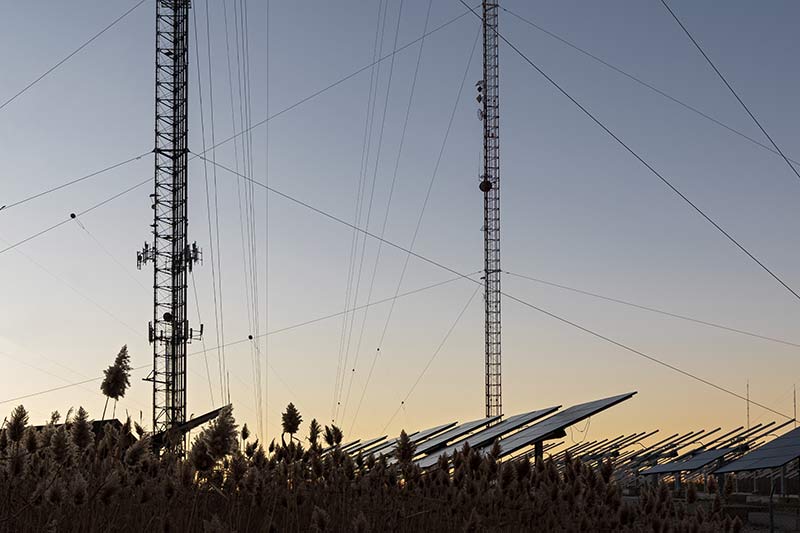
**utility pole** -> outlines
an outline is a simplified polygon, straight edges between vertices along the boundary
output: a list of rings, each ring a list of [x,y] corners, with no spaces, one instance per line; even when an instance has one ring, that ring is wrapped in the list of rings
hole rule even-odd
[[[149,325],[149,340],[153,347],[153,368],[146,380],[153,382],[153,433],[165,433],[186,423],[186,344],[193,338],[200,338],[203,328],[196,332],[189,328],[186,309],[187,291],[187,274],[201,257],[196,243],[188,244],[187,194],[188,124],[188,31],[190,0],[156,0],[155,112],[155,158],[154,191],[151,195],[153,214],[153,244],[146,243],[142,251],[137,254],[137,267],[152,261],[154,274],[153,283],[154,295],[153,318]],[[176,438],[167,444],[182,453],[184,447],[182,440]]]
[[[499,108],[498,25],[499,2],[495,0],[483,0],[482,6],[483,20],[483,79],[477,83],[478,96],[477,100],[482,106],[479,115],[483,122],[483,170],[480,180],[480,188],[484,197],[484,270],[485,324],[485,375],[486,417],[502,415],[501,354],[501,288],[500,239]]]

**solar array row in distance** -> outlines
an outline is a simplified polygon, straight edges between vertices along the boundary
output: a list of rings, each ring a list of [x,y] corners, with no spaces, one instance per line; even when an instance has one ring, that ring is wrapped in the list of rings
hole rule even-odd
[[[502,457],[540,441],[547,439],[552,434],[598,413],[632,397],[636,393],[635,391],[573,406],[517,433],[501,440],[500,444]]]
[[[421,468],[427,468],[436,464],[440,456],[452,453],[467,443],[473,448],[480,448],[490,445],[496,440],[508,433],[525,425],[549,415],[558,410],[560,406],[554,406],[546,408],[516,415],[474,434],[443,449],[434,452],[416,461]]]
[[[451,441],[487,425],[500,418],[499,416],[489,417],[471,421],[455,427],[422,443],[417,447],[416,454],[420,455],[432,452],[436,450],[444,447]]]
[[[706,450],[698,453],[692,457],[655,466],[640,473],[644,475],[674,473],[681,472],[691,472],[700,469],[734,451],[734,448],[720,448],[718,449]]]
[[[458,422],[453,422],[445,424],[409,435],[409,439],[412,444],[417,444],[424,441],[433,436],[455,426]],[[399,444],[399,437],[387,442],[368,449],[363,450],[362,454],[366,456],[372,454],[376,456],[382,455],[389,456],[393,454]]]
[[[752,451],[735,461],[715,471],[715,473],[721,474],[725,473],[777,468],[786,464],[800,456],[800,427],[789,432]]]
[[[365,441],[354,446],[346,450],[348,454],[356,454],[360,450],[371,446],[387,438],[385,434],[384,436],[378,437]]]

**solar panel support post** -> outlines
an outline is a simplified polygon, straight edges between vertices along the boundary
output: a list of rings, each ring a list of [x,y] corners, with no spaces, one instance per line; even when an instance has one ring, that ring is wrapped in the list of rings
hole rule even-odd
[[[774,480],[772,475],[770,474],[769,478],[770,486],[768,511],[769,509],[769,529],[770,533],[772,533],[775,531],[774,522],[774,508],[773,504],[774,486]]]
[[[153,345],[153,368],[146,380],[153,383],[153,433],[171,435],[171,447],[180,454],[185,448],[183,438],[170,431],[186,423],[186,368],[187,342],[202,335],[202,324],[198,332],[189,328],[187,316],[187,275],[201,256],[196,244],[188,244],[187,194],[189,21],[190,0],[156,0],[155,93],[154,191],[151,196],[153,215],[153,244],[147,243],[137,255],[137,265],[140,269],[144,263],[153,262],[153,318],[148,329],[149,342]]]
[[[534,446],[534,450],[535,464],[538,466],[543,459],[543,441],[537,441]]]
[[[483,123],[483,167],[479,186],[484,198],[484,276],[485,330],[485,412],[487,417],[502,415],[501,356],[501,292],[500,229],[499,114],[499,72],[498,61],[499,37],[497,32],[499,9],[499,0],[482,0],[483,24],[483,79],[477,83],[478,94],[477,99],[481,107],[479,115]]]

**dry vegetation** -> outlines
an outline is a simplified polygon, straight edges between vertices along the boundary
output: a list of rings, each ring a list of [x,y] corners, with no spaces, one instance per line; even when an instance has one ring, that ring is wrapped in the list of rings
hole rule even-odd
[[[302,440],[295,436],[302,420],[292,405],[283,417],[284,435],[265,450],[257,441],[251,442],[245,425],[239,432],[230,409],[226,410],[194,439],[185,460],[165,452],[160,458],[151,453],[150,437],[129,420],[120,432],[108,425],[100,438],[93,434],[87,413],[82,408],[62,425],[56,413],[44,428],[31,428],[22,405],[14,410],[0,434],[0,531],[104,531],[355,531],[739,531],[742,524],[725,517],[719,504],[708,509],[674,502],[666,486],[643,492],[638,500],[625,501],[613,479],[610,463],[594,469],[572,459],[560,470],[549,460],[534,467],[528,460],[498,463],[492,453],[484,457],[467,448],[453,455],[451,472],[441,460],[440,467],[424,474],[412,464],[413,446],[404,435],[393,465],[384,458],[350,457],[338,449],[343,434],[336,428],[309,424],[309,436]]]

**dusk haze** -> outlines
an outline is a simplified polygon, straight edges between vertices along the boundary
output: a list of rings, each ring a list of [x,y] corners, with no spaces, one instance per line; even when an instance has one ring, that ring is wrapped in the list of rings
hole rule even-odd
[[[0,162],[0,405],[0,532],[77,531],[800,531],[800,432],[796,424],[800,313],[800,254],[792,236],[800,227],[800,149],[796,27],[800,6],[794,2],[431,0],[320,1],[222,0],[28,1],[0,8]]]

